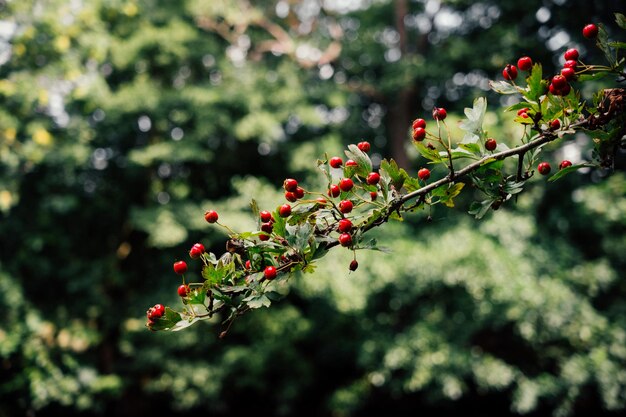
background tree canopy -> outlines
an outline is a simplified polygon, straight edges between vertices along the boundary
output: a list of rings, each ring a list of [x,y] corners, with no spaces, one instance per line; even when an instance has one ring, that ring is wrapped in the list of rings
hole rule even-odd
[[[348,275],[349,252],[337,250],[320,263],[315,274],[293,278],[289,296],[270,310],[261,309],[238,320],[226,339],[218,340],[219,317],[212,326],[198,325],[183,333],[154,334],[144,329],[145,309],[156,302],[176,303],[179,280],[170,268],[197,240],[221,253],[226,236],[205,223],[202,214],[209,207],[218,209],[224,222],[241,230],[254,227],[247,206],[252,196],[266,209],[282,201],[278,187],[288,175],[313,186],[324,181],[314,170],[315,159],[364,138],[373,143],[373,160],[390,155],[413,172],[422,162],[406,148],[410,119],[428,114],[435,103],[458,115],[477,95],[487,95],[492,106],[511,104],[487,93],[487,80],[498,76],[503,66],[526,54],[543,63],[545,73],[557,70],[563,50],[576,45],[587,62],[600,56],[579,31],[588,22],[604,22],[611,34],[619,34],[612,15],[618,3],[569,0],[510,2],[483,1],[229,0],[160,2],[153,0],[9,0],[0,2],[0,232],[0,416],[179,414],[316,416],[429,415],[618,415],[626,409],[626,180],[623,151],[613,172],[584,172],[550,184],[540,182],[516,202],[478,222],[463,213],[468,204],[460,201],[458,210],[423,213],[375,232],[378,241],[392,249],[391,254],[359,254],[360,270]],[[516,128],[502,112],[488,113],[490,133],[503,142],[514,141]],[[578,135],[562,152],[573,162],[586,155],[590,138]]]

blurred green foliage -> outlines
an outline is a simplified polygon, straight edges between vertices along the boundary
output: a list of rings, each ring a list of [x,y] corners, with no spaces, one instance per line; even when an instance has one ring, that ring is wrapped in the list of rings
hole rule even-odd
[[[578,31],[587,21],[603,21],[612,31],[612,3],[565,0],[556,2],[380,1],[371,3],[331,1],[182,1],[126,0],[62,1],[0,1],[0,307],[0,415],[131,415],[179,413],[360,416],[425,414],[504,415],[615,415],[626,409],[626,237],[626,181],[623,152],[612,175],[583,173],[536,187],[509,206],[478,223],[458,209],[434,212],[432,224],[424,213],[373,232],[391,254],[359,253],[360,270],[348,275],[349,252],[337,249],[319,263],[316,274],[293,278],[287,299],[269,309],[261,309],[239,320],[224,341],[218,339],[219,317],[212,326],[199,325],[178,334],[153,334],[144,329],[145,309],[156,302],[176,303],[178,279],[170,268],[198,240],[220,253],[226,236],[205,224],[202,214],[208,207],[219,210],[222,221],[241,231],[254,227],[247,206],[253,196],[262,208],[272,209],[282,200],[277,188],[288,174],[313,187],[322,180],[313,168],[315,159],[364,138],[373,142],[373,154],[403,159],[409,119],[427,114],[435,103],[460,114],[507,62],[528,53],[549,71],[558,66],[556,55],[575,43],[590,62],[597,56]],[[500,112],[486,115],[490,131],[504,142],[517,137]],[[585,152],[586,137],[578,137],[566,152]],[[424,162],[409,152],[404,165],[410,170]]]

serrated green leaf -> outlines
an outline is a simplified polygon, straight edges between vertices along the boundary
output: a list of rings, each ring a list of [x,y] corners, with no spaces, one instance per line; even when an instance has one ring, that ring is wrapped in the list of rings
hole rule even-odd
[[[415,146],[420,154],[425,158],[431,161],[436,162],[441,162],[442,160],[438,151],[434,149],[431,149],[427,147],[420,142],[413,141],[414,146]]]
[[[495,201],[490,199],[479,202],[474,202],[470,205],[470,209],[468,213],[474,215],[477,220],[481,219],[487,212],[491,206]]]
[[[626,29],[626,18],[623,14],[619,13],[615,13],[616,22],[619,27],[623,29]]]
[[[185,300],[186,304],[199,304],[204,305],[204,304],[206,297],[206,293],[204,289],[200,288],[196,289],[192,289],[188,294]]]
[[[385,158],[381,163],[380,170],[384,172],[391,180],[391,185],[393,185],[397,191],[401,189],[408,175],[403,169],[399,168],[396,162],[392,159],[388,161]]]
[[[407,176],[406,180],[405,181],[404,186],[407,191],[408,192],[412,192],[417,190],[421,188],[421,186],[418,179],[413,177]]]
[[[243,300],[250,308],[255,309],[263,307],[268,307],[271,305],[271,301],[265,294],[261,294],[253,297],[249,297]]]
[[[432,195],[439,197],[439,201],[448,207],[454,207],[454,198],[459,195],[461,191],[464,187],[466,183],[458,182],[460,183],[448,184],[449,185],[439,187],[432,191]]]
[[[489,81],[489,85],[491,89],[498,93],[507,95],[510,94],[514,94],[519,93],[521,89],[508,82],[504,81]]]
[[[540,96],[545,93],[545,88],[542,82],[542,67],[540,63],[535,63],[532,68],[531,72],[527,79],[527,90],[523,94],[525,98],[529,101],[533,102],[537,102]]]
[[[201,274],[203,278],[207,281],[208,285],[212,287],[212,286],[217,285],[221,283],[224,277],[222,270],[211,263],[210,263],[203,266]]]
[[[588,163],[585,163],[581,164],[573,165],[563,169],[561,169],[554,174],[548,178],[548,181],[553,182],[572,172],[576,171],[582,168],[590,168],[595,167],[595,165]]]
[[[482,97],[479,97],[474,100],[472,108],[465,108],[464,112],[467,118],[459,123],[459,127],[463,130],[467,132],[475,134],[480,136],[482,133],[482,126],[486,112],[487,104],[486,98]]]
[[[597,80],[605,77],[610,74],[609,73],[604,71],[600,72],[598,72],[587,74],[582,74],[578,76],[578,81],[583,82],[593,80]]]
[[[350,144],[345,152],[347,157],[353,160],[357,163],[357,166],[354,173],[362,177],[366,177],[372,170],[372,164],[371,160],[367,154],[362,151],[355,144]]]

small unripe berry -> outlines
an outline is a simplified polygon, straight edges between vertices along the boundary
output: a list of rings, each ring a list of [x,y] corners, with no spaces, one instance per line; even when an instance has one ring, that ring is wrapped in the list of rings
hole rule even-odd
[[[421,128],[424,129],[426,128],[426,122],[424,119],[418,118],[413,121],[412,126],[413,129]]]
[[[350,159],[346,161],[345,166],[348,167],[354,167],[358,166],[357,162],[353,160]]]
[[[549,163],[547,162],[542,162],[538,164],[538,169],[539,173],[543,175],[547,175],[550,173],[551,169],[551,167]]]
[[[282,204],[279,209],[279,213],[280,217],[288,217],[291,213],[291,206],[288,204]]]
[[[343,233],[347,233],[350,232],[353,226],[352,222],[348,219],[341,219],[338,223],[338,230]]]
[[[186,297],[188,294],[190,290],[188,285],[184,285],[184,284],[179,286],[177,291],[179,296],[182,297]]]
[[[341,191],[338,185],[334,184],[333,183],[330,187],[328,192],[329,196],[333,197],[337,197],[339,196]]]
[[[526,56],[519,58],[517,64],[518,68],[523,71],[527,71],[531,69],[532,67],[532,60],[529,56]]]
[[[268,280],[273,280],[277,275],[277,271],[275,267],[273,266],[267,266],[264,271],[264,277]]]
[[[555,119],[550,122],[550,128],[553,130],[557,130],[560,128],[561,124],[559,119]]]
[[[491,138],[490,138],[486,140],[485,145],[486,150],[491,151],[495,150],[497,146],[497,142],[495,139]]]
[[[340,211],[345,214],[351,212],[353,208],[353,203],[349,200],[342,200],[339,204],[338,206]]]
[[[178,261],[173,264],[173,268],[175,273],[180,275],[184,274],[187,270],[187,265],[185,261]]]
[[[573,48],[570,48],[572,49],[568,49],[564,54],[564,57],[566,61],[570,60],[574,60],[574,61],[578,60],[579,56],[579,53],[577,49]]]
[[[561,75],[563,75],[564,76],[566,80],[570,81],[574,79],[576,77],[574,69],[567,67],[566,67],[561,70]]]
[[[213,210],[208,210],[210,211],[206,211],[204,216],[206,221],[209,223],[215,223],[217,222],[219,217],[217,212]]]
[[[588,24],[583,28],[582,32],[584,37],[588,39],[592,39],[597,37],[598,33],[598,27],[594,24]]]
[[[518,73],[517,69],[514,65],[508,64],[507,64],[502,72],[503,77],[507,80],[515,80],[517,77]]]
[[[290,202],[296,202],[297,200],[297,198],[294,192],[290,192],[286,191],[284,194],[286,200]]]
[[[439,120],[440,121],[444,120],[447,116],[447,113],[445,109],[443,108],[439,108],[435,107],[433,110],[432,115],[435,120]]]
[[[365,141],[364,141],[357,143],[357,146],[361,151],[366,153],[369,152],[371,147],[369,142]]]
[[[354,185],[353,181],[349,178],[342,178],[339,183],[339,187],[342,191],[346,192],[350,191],[353,187]]]
[[[259,212],[261,221],[265,223],[270,222],[272,219],[272,214],[268,211],[264,210],[264,211]]]
[[[418,172],[418,178],[423,181],[424,181],[430,178],[430,170],[426,168],[421,168]]]
[[[356,260],[352,260],[349,266],[349,270],[351,271],[355,271],[358,267],[358,262]]]
[[[568,160],[563,160],[559,165],[559,170],[565,169],[566,168],[572,166],[572,162]]]
[[[342,233],[339,237],[338,239],[340,244],[345,247],[350,246],[352,243],[352,238],[350,234],[348,233]]]
[[[379,174],[375,172],[370,172],[372,173],[369,173],[366,179],[367,184],[372,185],[378,184],[380,180],[380,176]]]
[[[425,129],[421,127],[414,128],[412,136],[415,141],[422,141],[426,136],[426,131]]]
[[[285,179],[284,184],[283,183],[284,189],[288,192],[294,192],[298,186],[298,184],[297,180],[293,179],[289,178],[291,179]]]
[[[189,256],[193,259],[199,258],[205,251],[205,247],[201,243],[197,243],[192,246],[192,247],[189,252]]]
[[[332,157],[329,162],[330,166],[333,168],[339,168],[342,166],[343,162],[341,158],[339,157]]]

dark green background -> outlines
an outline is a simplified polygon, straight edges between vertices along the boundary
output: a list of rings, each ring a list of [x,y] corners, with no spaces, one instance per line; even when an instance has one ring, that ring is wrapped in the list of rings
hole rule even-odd
[[[360,270],[348,275],[349,251],[338,249],[319,262],[316,274],[293,277],[287,299],[239,319],[224,340],[219,340],[220,322],[196,325],[181,333],[152,333],[143,328],[146,308],[158,302],[177,305],[179,279],[170,268],[198,240],[220,255],[227,235],[202,220],[205,209],[216,208],[226,224],[240,231],[255,227],[247,208],[252,197],[266,210],[283,203],[279,187],[286,175],[296,177],[310,188],[323,187],[314,162],[326,152],[337,156],[347,144],[369,139],[374,157],[394,157],[413,174],[425,163],[407,149],[410,119],[428,116],[433,105],[447,107],[451,126],[476,96],[487,95],[490,104],[489,133],[512,146],[520,133],[501,110],[501,99],[485,90],[486,79],[499,79],[502,66],[526,54],[543,63],[546,75],[557,69],[562,51],[577,45],[585,62],[601,62],[592,42],[582,38],[580,28],[590,21],[605,22],[611,35],[624,39],[612,20],[618,1],[378,1],[366,8],[340,12],[315,1],[211,1],[101,0],[83,1],[1,1],[2,49],[7,54],[0,72],[0,416],[145,415],[409,416],[618,415],[626,408],[626,198],[623,151],[618,156],[615,172],[573,174],[553,184],[537,177],[519,199],[478,222],[466,213],[471,194],[454,209],[437,208],[429,224],[424,213],[372,232],[392,253],[359,253]],[[588,138],[576,137],[568,150],[588,158]],[[267,29],[280,30],[290,40],[279,45]],[[556,166],[564,154],[558,152],[544,156]],[[307,60],[329,56],[330,65]]]

